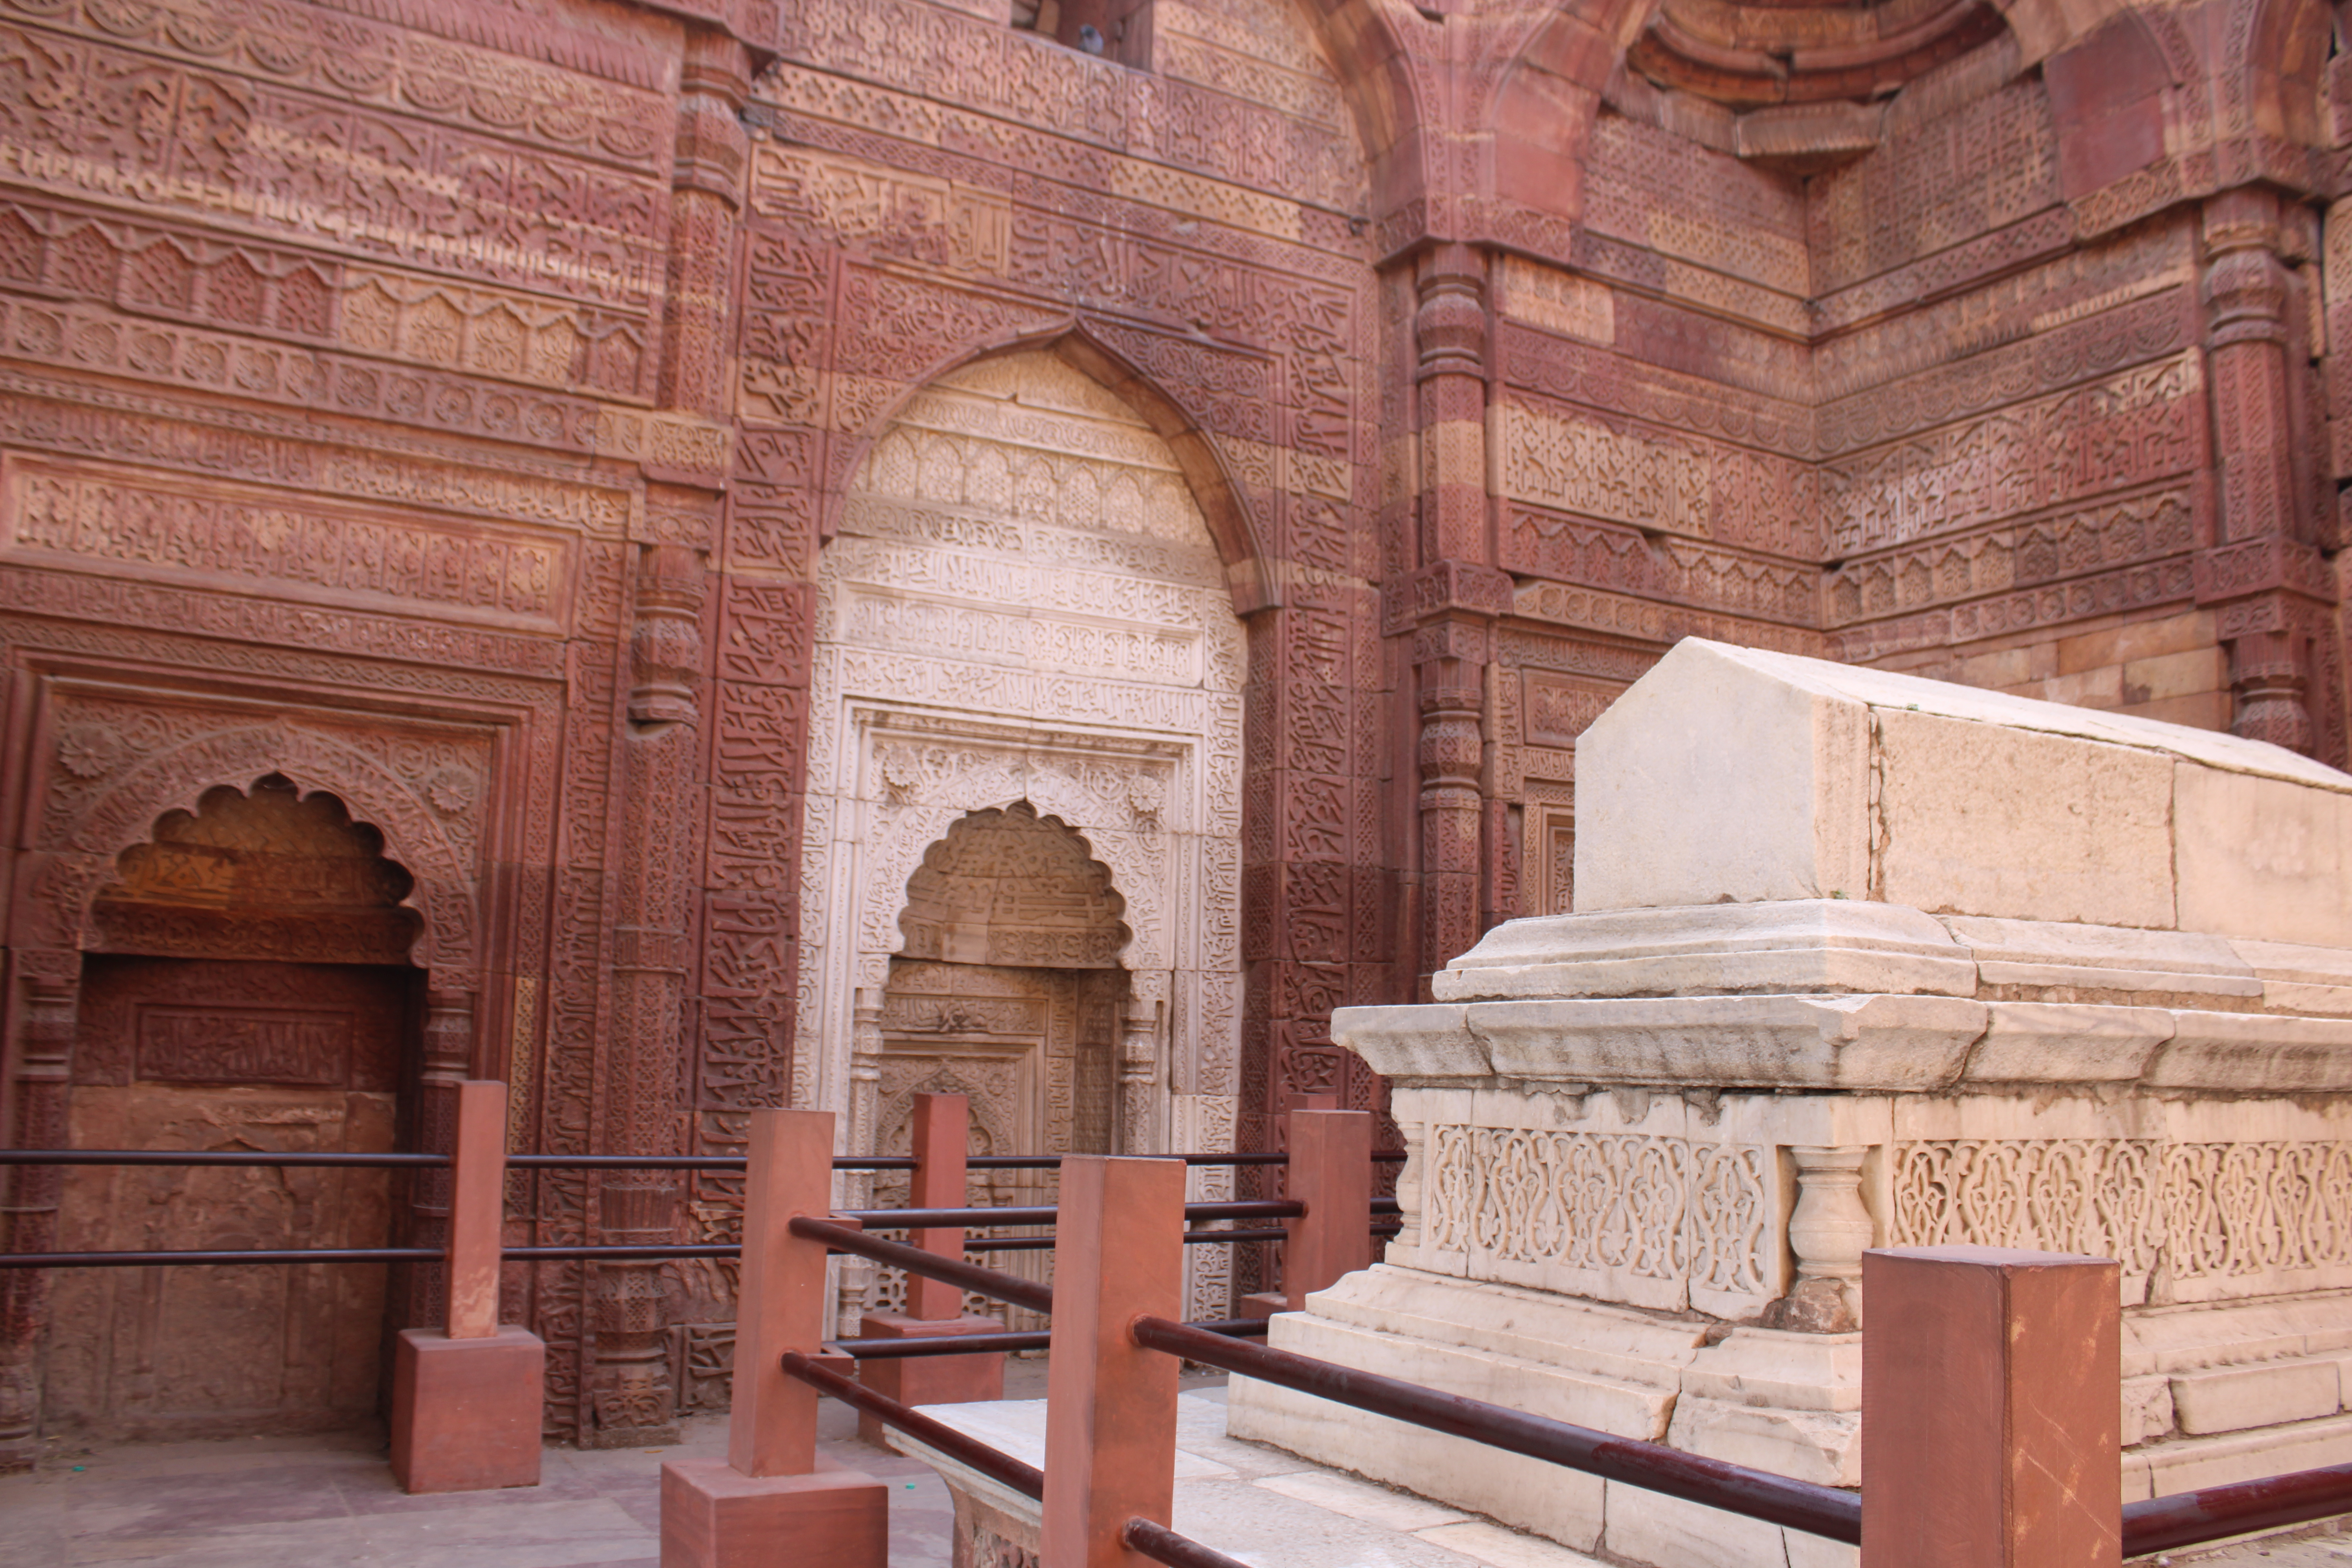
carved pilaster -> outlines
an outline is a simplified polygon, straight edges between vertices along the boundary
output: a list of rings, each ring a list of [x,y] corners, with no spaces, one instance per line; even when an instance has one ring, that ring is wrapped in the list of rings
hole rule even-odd
[[[690,27],[683,63],[673,180],[671,244],[667,273],[661,392],[667,407],[721,417],[729,411],[725,348],[731,292],[734,222],[741,205],[749,143],[740,118],[752,72],[744,45],[712,28]]]
[[[1800,1331],[1842,1332],[1860,1329],[1864,1321],[1861,1288],[1863,1253],[1873,1244],[1874,1225],[1859,1192],[1863,1165],[1870,1151],[1866,1145],[1799,1146],[1788,1150],[1796,1169],[1798,1195],[1789,1225],[1789,1239],[1797,1265],[1797,1278],[1789,1296],[1772,1305],[1770,1326]]]
[[[1129,1156],[1159,1152],[1160,1145],[1160,1043],[1159,1007],[1148,1000],[1130,998],[1123,1017],[1118,1061],[1119,1152]]]
[[[1425,585],[1412,610],[1419,619],[1413,657],[1420,677],[1419,775],[1423,897],[1422,970],[1434,971],[1469,947],[1479,935],[1486,855],[1482,793],[1489,616],[1465,611],[1463,584],[1493,575],[1486,450],[1488,331],[1487,258],[1473,247],[1445,244],[1424,254],[1416,267],[1414,334],[1421,557]],[[1392,605],[1402,589],[1391,585]]]
[[[682,1152],[688,1134],[681,1095],[688,900],[696,845],[693,779],[698,759],[699,624],[703,592],[701,555],[683,543],[648,546],[641,559],[634,605],[622,893],[613,946],[613,1050],[604,1095],[606,1150],[649,1154]],[[593,1316],[596,1352],[582,1441],[588,1447],[617,1447],[673,1441],[676,1434],[662,1310],[662,1264],[609,1264],[598,1268]],[[599,1222],[604,1240],[617,1245],[663,1245],[676,1240],[679,1209],[676,1178],[666,1172],[615,1173],[599,1183]]]
[[[2236,700],[2233,731],[2309,752],[2315,738],[2307,700],[2308,670],[2280,595],[2311,587],[2315,570],[2307,565],[2313,519],[2308,495],[2308,457],[2294,450],[2297,422],[2289,271],[2280,252],[2286,237],[2277,195],[2252,186],[2218,195],[2205,205],[2203,230],[2218,504],[2214,538],[2197,563],[2200,601],[2223,606],[2221,618]]]
[[[12,1147],[61,1147],[68,1143],[66,1113],[79,993],[79,956],[76,952],[20,951],[14,957],[19,1003],[15,1092],[16,1125],[8,1130]],[[38,1338],[45,1315],[48,1276],[41,1270],[17,1269],[0,1272],[0,1472],[30,1467],[39,1412]],[[0,1213],[0,1237],[13,1252],[46,1252],[55,1246],[62,1173],[57,1167],[16,1167],[0,1175],[7,1202]]]
[[[2237,710],[2231,731],[2240,736],[2271,742],[2307,755],[2314,752],[2315,730],[2307,705],[2308,672],[2300,656],[2299,638],[2285,631],[2258,631],[2241,636],[2230,641],[2231,678]]]
[[[1473,945],[1480,933],[1477,925],[1482,811],[1478,784],[1483,751],[1481,688],[1462,680],[1451,659],[1424,669],[1418,756],[1425,900],[1423,972],[1434,972]]]
[[[426,989],[415,1140],[418,1151],[447,1154],[455,1146],[456,1086],[471,1075],[476,1042],[476,993],[434,985]],[[428,1327],[441,1324],[446,1309],[444,1265],[435,1261],[395,1266],[391,1276],[398,1322],[404,1327]],[[451,1175],[446,1170],[426,1170],[410,1176],[405,1246],[434,1247],[446,1242]]]
[[[877,986],[858,988],[852,1010],[849,1074],[847,1149],[862,1152],[877,1151],[880,1130],[880,1083],[884,1046],[882,1025],[883,990]],[[865,1308],[877,1269],[865,1260],[843,1258],[836,1264],[837,1310],[843,1321],[854,1321]],[[876,1182],[871,1173],[845,1173],[840,1179],[843,1205],[853,1208],[871,1204]]]

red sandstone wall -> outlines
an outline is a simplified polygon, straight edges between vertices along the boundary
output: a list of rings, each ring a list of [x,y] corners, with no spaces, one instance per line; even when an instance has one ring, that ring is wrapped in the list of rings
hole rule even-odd
[[[1644,19],[1600,7],[1336,0],[1156,0],[1108,60],[1013,32],[992,0],[860,0],[727,12],[550,0],[543,7],[298,4],[236,12],[186,0],[153,10],[17,5],[0,34],[0,767],[5,1137],[60,1142],[89,900],[161,813],[273,771],[340,796],[416,879],[430,989],[420,1136],[436,1137],[432,1081],[475,1071],[514,1083],[518,1147],[721,1151],[789,1086],[814,566],[843,487],[896,405],[940,371],[1008,345],[1066,340],[1185,454],[1250,630],[1243,881],[1244,1142],[1268,1142],[1293,1095],[1379,1088],[1327,1035],[1333,1005],[1402,997],[1495,920],[1567,906],[1576,732],[1676,637],[1697,634],[1896,667],[2347,752],[2339,510],[2352,226],[2324,217],[2343,191],[2347,74],[2316,5],[2230,0],[2126,16],[2088,32],[2037,5],[1949,58],[1913,62],[1862,151],[1849,113],[1786,122],[1770,157],[1697,85],[1623,68]],[[724,1305],[716,1274],[557,1267],[512,1281],[520,1312],[551,1340],[551,1430],[630,1443],[720,1384],[724,1334],[673,1331]],[[724,1234],[728,1184],[544,1178],[520,1240]],[[0,1447],[29,1426],[35,1298],[8,1284]],[[44,1245],[50,1190],[29,1179],[16,1244]]]

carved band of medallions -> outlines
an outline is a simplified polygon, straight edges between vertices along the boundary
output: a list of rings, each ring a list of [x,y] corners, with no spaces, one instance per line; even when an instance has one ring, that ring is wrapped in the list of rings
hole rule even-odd
[[[2352,1276],[2352,1142],[2324,1141],[2196,1142],[2113,1139],[1907,1142],[1893,1147],[1891,1245],[1934,1246],[1958,1243],[2089,1254],[2118,1259],[2128,1300],[2147,1300],[2152,1277],[2167,1278],[2172,1300],[2206,1300],[2340,1285]]]
[[[790,8],[780,50],[791,60],[925,96],[936,90],[934,61],[948,58],[967,62],[958,80],[965,103],[1011,125],[1043,124],[1079,143],[1109,147],[1162,165],[1172,163],[1248,190],[1272,190],[1346,211],[1361,210],[1365,164],[1349,128],[1295,124],[1276,110],[1169,79],[1144,77],[1021,31],[901,0],[880,0],[859,10]]]
[[[235,479],[280,484],[364,501],[389,501],[517,522],[541,523],[617,536],[631,528],[641,509],[641,486],[583,479],[561,458],[509,450],[490,467],[479,448],[446,445],[405,432],[343,426],[324,440],[317,419],[288,412],[149,395],[0,368],[0,439],[9,446],[214,474]]]
[[[755,149],[751,205],[758,215],[785,222],[797,233],[835,245],[872,246],[877,241],[915,259],[952,270],[1003,273],[1012,224],[1010,204],[1002,194],[929,178],[861,160],[829,155],[802,148],[763,143]]]
[[[2194,495],[2189,490],[2172,490],[2118,501],[1847,564],[1828,579],[1828,619],[1832,626],[1913,611],[1928,605],[2072,578],[2126,564],[2186,555],[2195,544]]]
[[[1711,1143],[1636,1133],[1599,1133],[1502,1129],[1442,1123],[1430,1127],[1423,1186],[1423,1237],[1431,1251],[1465,1256],[1473,1270],[1490,1278],[1556,1284],[1564,1276],[1630,1277],[1667,1286],[1755,1296],[1767,1293],[1773,1266],[1768,1255],[1780,1245],[1769,1174],[1773,1151],[1761,1146]],[[1625,1296],[1602,1286],[1593,1293]]]

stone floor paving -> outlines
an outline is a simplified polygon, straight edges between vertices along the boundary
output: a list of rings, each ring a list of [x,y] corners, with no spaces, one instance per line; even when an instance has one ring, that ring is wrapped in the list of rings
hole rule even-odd
[[[76,1568],[101,1564],[152,1564],[173,1568],[655,1568],[658,1561],[658,1474],[664,1459],[723,1454],[724,1418],[689,1419],[680,1443],[662,1449],[545,1450],[541,1486],[499,1492],[408,1498],[392,1482],[379,1434],[58,1447],[34,1473],[0,1478],[0,1564],[9,1568]],[[1182,1444],[1197,1473],[1180,1490],[1176,1524],[1264,1568],[1605,1568],[1603,1562],[1416,1498],[1223,1436],[1220,1379],[1187,1379]],[[952,1508],[944,1484],[921,1462],[859,1442],[853,1412],[828,1401],[822,1418],[823,1450],[835,1461],[886,1479],[891,1490],[891,1568],[948,1568]],[[2147,1561],[2174,1568],[2352,1568],[2352,1534],[2329,1531]],[[1043,1363],[1014,1364],[1006,1392],[1030,1399],[1043,1393]],[[1004,1446],[1021,1450],[1036,1437],[1003,1420]]]
[[[590,1451],[548,1447],[540,1487],[502,1491],[407,1497],[392,1481],[380,1434],[357,1434],[59,1447],[33,1473],[0,1478],[0,1563],[9,1568],[75,1568],[100,1564],[152,1564],[178,1568],[333,1568],[337,1564],[425,1568],[657,1568],[659,1466],[667,1458],[724,1455],[725,1420],[708,1415],[686,1422],[683,1441],[667,1448]],[[827,1402],[820,1426],[824,1453],[843,1464],[885,1479],[890,1487],[891,1568],[947,1568],[953,1514],[945,1488],[927,1467],[857,1441],[854,1412]]]

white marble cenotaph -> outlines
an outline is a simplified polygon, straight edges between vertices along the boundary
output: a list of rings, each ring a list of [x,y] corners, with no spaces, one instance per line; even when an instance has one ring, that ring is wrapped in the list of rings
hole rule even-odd
[[[1434,978],[1432,1005],[1341,1010],[1333,1035],[1389,1078],[1411,1155],[1399,1186],[1404,1226],[1381,1262],[1274,1320],[1275,1346],[1822,1483],[1857,1486],[1864,1248],[1967,1242],[2107,1256],[2122,1262],[2126,1500],[2352,1459],[2352,778],[2264,742],[1694,639],[1680,644],[1585,732],[1579,747],[1574,913],[1506,923]],[[1665,1568],[1851,1563],[1850,1549],[1234,1379],[1229,1431],[1587,1549]]]

